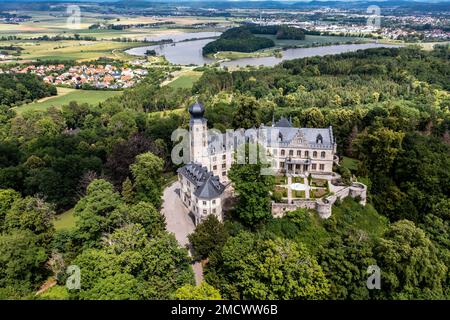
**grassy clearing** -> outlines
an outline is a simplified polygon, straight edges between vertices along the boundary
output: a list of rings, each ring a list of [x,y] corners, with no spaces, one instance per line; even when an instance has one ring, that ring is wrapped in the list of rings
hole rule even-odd
[[[274,50],[272,49],[266,49],[258,51],[254,52],[248,53],[243,52],[227,51],[222,51],[215,54],[214,54],[212,58],[219,59],[219,60],[226,59],[233,60],[245,58],[266,57],[274,55]]]
[[[192,88],[193,84],[201,77],[202,73],[203,72],[193,71],[189,70],[189,71],[184,72],[179,76],[169,83],[168,82],[168,86],[169,86],[176,89],[177,88]]]
[[[73,209],[71,209],[59,215],[54,219],[53,223],[56,230],[71,229],[75,226],[75,219],[73,211]]]
[[[15,111],[19,113],[32,110],[33,111],[40,111],[48,109],[49,107],[53,107],[60,108],[64,105],[66,105],[72,101],[78,102],[79,104],[86,103],[93,105],[95,105],[108,99],[108,98],[122,94],[122,91],[112,91],[90,90],[85,90],[65,89],[71,91],[63,91],[65,93],[38,101],[15,108]]]
[[[419,43],[419,44],[424,50],[429,51],[433,50],[434,46],[437,45],[450,45],[450,41],[446,41],[444,42],[431,42]]]
[[[359,160],[353,158],[347,157],[343,157],[341,163],[342,166],[347,168],[352,171],[356,171],[358,167]]]

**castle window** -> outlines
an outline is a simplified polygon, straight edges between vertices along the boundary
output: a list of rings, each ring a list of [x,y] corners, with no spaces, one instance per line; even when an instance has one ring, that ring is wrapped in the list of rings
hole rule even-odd
[[[304,156],[306,158],[310,157],[309,156],[309,151],[305,151]]]
[[[208,203],[205,201],[203,201],[203,205],[206,205]]]
[[[322,151],[321,154],[321,158],[325,158],[325,154],[326,155],[324,151]]]
[[[316,166],[318,166],[316,164],[312,164],[312,170],[316,170]]]
[[[293,150],[289,150],[289,156],[293,156],[294,152]]]
[[[217,170],[217,165],[214,165],[213,168],[213,170]]]
[[[214,215],[216,213],[216,209],[213,209],[212,212]]]
[[[297,150],[297,156],[300,157],[301,157],[301,150]]]
[[[313,157],[316,158],[317,158],[317,151],[314,151],[313,153]]]
[[[222,168],[226,168],[226,163],[223,163],[222,166]]]
[[[212,200],[212,203],[213,205],[216,204],[216,200]]]
[[[226,171],[222,172],[222,176],[226,176],[226,172],[224,172]]]
[[[285,155],[285,151],[283,148],[281,151],[281,156],[284,156]]]
[[[325,169],[324,164],[320,164],[319,167],[320,170],[323,171]]]
[[[222,158],[224,160],[226,160],[226,155],[223,155]]]

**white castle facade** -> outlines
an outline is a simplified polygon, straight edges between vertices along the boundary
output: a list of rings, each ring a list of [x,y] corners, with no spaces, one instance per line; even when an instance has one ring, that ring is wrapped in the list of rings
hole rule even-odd
[[[180,196],[184,204],[194,215],[196,224],[210,214],[216,215],[220,221],[224,220],[222,210],[225,191],[229,185],[228,172],[236,158],[235,154],[239,147],[247,142],[253,142],[264,137],[263,145],[270,160],[272,170],[275,175],[286,177],[285,187],[287,191],[283,203],[272,203],[272,214],[277,217],[282,216],[284,212],[304,208],[316,209],[323,218],[331,216],[331,205],[339,198],[349,196],[362,198],[361,203],[365,204],[366,194],[366,187],[359,183],[346,187],[333,185],[332,181],[340,177],[333,171],[333,163],[337,164],[336,147],[332,127],[324,128],[294,128],[290,120],[282,118],[271,126],[262,126],[258,129],[226,133],[212,132],[207,127],[207,120],[204,116],[205,109],[200,103],[196,103],[188,109],[191,117],[189,126],[190,162],[178,170],[178,179],[181,186],[180,191]],[[311,177],[328,181],[328,197],[317,199],[310,199],[314,192],[313,187],[308,185]],[[292,195],[296,186],[301,187],[302,193],[301,199]],[[304,183],[292,183],[293,178]]]

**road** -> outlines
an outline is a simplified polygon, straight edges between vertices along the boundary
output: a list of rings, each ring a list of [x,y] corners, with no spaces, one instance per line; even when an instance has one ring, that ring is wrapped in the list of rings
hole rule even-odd
[[[167,230],[175,235],[177,240],[181,246],[189,248],[190,244],[187,238],[187,235],[193,232],[195,228],[194,224],[191,218],[189,217],[187,208],[183,204],[179,196],[179,185],[178,181],[172,184],[165,189],[163,195],[163,206],[161,211],[166,219]],[[196,283],[200,284],[203,279],[203,272],[201,263],[197,262],[193,265]]]

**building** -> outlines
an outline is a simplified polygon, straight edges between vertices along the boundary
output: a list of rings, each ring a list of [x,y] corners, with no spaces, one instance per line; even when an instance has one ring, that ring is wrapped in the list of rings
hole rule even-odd
[[[272,203],[272,213],[276,216],[282,216],[285,211],[292,211],[301,207],[305,208],[317,209],[322,218],[328,218],[331,214],[331,207],[337,198],[343,198],[348,196],[361,197],[361,203],[365,204],[366,194],[366,187],[358,182],[349,187],[332,183],[341,177],[333,171],[333,164],[338,164],[338,158],[336,154],[336,144],[331,126],[327,128],[293,128],[292,121],[282,117],[277,123],[273,119],[271,127],[262,125],[257,129],[231,131],[224,133],[208,129],[204,106],[197,102],[189,108],[190,117],[189,130],[189,147],[190,163],[178,170],[181,187],[180,195],[185,206],[194,214],[196,224],[209,214],[214,214],[222,221],[222,210],[225,190],[229,184],[228,173],[235,158],[236,151],[239,147],[247,142],[262,142],[275,175],[287,177],[287,182],[283,187],[288,189],[286,199],[281,203]],[[327,195],[317,199],[310,197],[319,187],[310,185],[309,181],[313,178],[322,180],[326,182]],[[299,199],[292,196],[295,191],[294,187],[301,187],[305,195]],[[303,187],[296,183],[292,184],[293,178],[302,181]]]
[[[185,206],[187,207],[194,216],[194,221],[196,225],[200,222],[207,216],[211,214],[215,215],[219,221],[223,221],[222,212],[222,200],[225,188],[217,176],[215,176],[199,163],[189,163],[178,170],[178,177],[180,185],[180,197]]]
[[[264,130],[268,138],[265,146],[273,160],[273,167],[278,173],[287,174],[308,174],[312,173],[323,174],[332,172],[333,162],[335,161],[336,145],[333,135],[332,127],[320,129],[316,128],[296,128],[292,126],[292,122],[286,118],[282,118],[271,126],[262,125],[259,129]],[[238,134],[226,134],[208,132],[207,125],[207,120],[204,116],[204,106],[197,102],[188,109],[191,115],[190,124],[190,158],[192,162],[200,163],[220,178],[221,182],[228,182],[227,173],[233,162],[233,156],[237,146],[246,142],[250,137],[251,133],[242,131]]]

